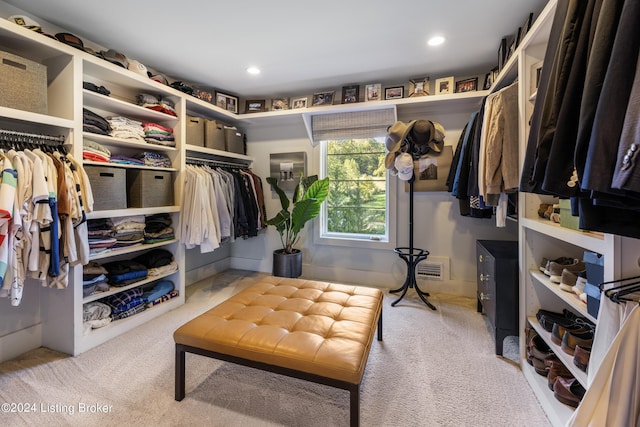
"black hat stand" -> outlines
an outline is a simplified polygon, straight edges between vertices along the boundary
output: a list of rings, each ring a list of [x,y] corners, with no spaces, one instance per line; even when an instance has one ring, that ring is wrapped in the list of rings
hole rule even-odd
[[[409,247],[398,247],[393,250],[407,265],[407,273],[405,281],[400,288],[394,289],[388,292],[393,293],[402,292],[398,299],[391,303],[391,307],[395,305],[404,298],[409,288],[414,288],[417,294],[424,303],[433,310],[437,308],[427,300],[429,293],[422,291],[417,285],[415,272],[417,264],[428,257],[429,253],[427,250],[414,248],[413,237],[413,210],[414,192],[415,172],[408,182],[409,186]],[[409,145],[408,153],[413,153],[414,149],[414,144],[411,138],[407,138]]]

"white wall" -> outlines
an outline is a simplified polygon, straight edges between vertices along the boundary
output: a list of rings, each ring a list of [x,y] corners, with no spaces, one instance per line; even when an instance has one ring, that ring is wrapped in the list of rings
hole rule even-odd
[[[474,297],[476,289],[475,241],[479,239],[517,240],[517,228],[514,222],[508,221],[506,228],[496,228],[494,219],[479,219],[459,216],[458,199],[446,192],[434,193],[414,193],[414,247],[428,250],[431,256],[449,257],[451,263],[450,278],[448,282],[419,282],[423,290]],[[303,251],[303,277],[323,280],[334,280],[387,288],[399,287],[403,283],[406,273],[406,264],[391,250],[358,249],[314,244],[312,234],[313,227],[307,226],[304,233],[304,239],[299,246]],[[248,154],[256,159],[252,170],[264,179],[267,216],[272,217],[280,208],[279,201],[272,196],[265,179],[269,174],[269,155],[273,153],[305,151],[307,155],[307,168],[309,174],[319,173],[319,149],[311,146],[301,118],[299,122],[281,126],[253,127],[247,130]],[[279,235],[270,227],[257,238],[235,242],[231,250],[231,266],[267,272],[271,271],[271,252],[280,247]],[[399,116],[398,120],[431,119],[440,122],[447,131],[445,143],[453,146],[454,150],[463,128],[469,118],[470,112],[425,117],[416,112],[410,116]],[[409,210],[409,194],[404,192],[404,183],[392,177],[397,187],[397,246],[409,246],[408,226]]]

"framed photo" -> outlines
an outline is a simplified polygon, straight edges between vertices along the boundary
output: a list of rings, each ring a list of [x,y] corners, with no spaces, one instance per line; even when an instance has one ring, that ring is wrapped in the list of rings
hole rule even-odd
[[[443,145],[441,153],[430,153],[421,157],[417,160],[414,160],[414,177],[415,175],[414,188],[414,192],[444,192],[448,191],[447,180],[449,171],[453,162],[453,148],[449,145]],[[409,184],[405,182],[405,192],[409,191]]]
[[[245,113],[264,112],[265,110],[265,100],[246,100],[245,111]]]
[[[530,89],[529,94],[531,95],[537,92],[539,86],[541,74],[543,63],[543,61],[539,61],[531,65],[530,76]]]
[[[368,101],[377,101],[382,99],[381,88],[381,84],[368,84],[370,85],[366,85],[366,93],[365,100]]]
[[[454,78],[452,75],[451,77],[436,79],[435,86],[435,94],[437,95],[450,94],[454,93]]]
[[[483,86],[483,90],[489,90],[491,87],[493,83],[493,77],[494,79],[493,72],[490,72],[485,74],[484,82]]]
[[[519,43],[520,28],[519,27],[517,31],[515,34],[511,39],[511,43],[509,43],[509,48],[508,48],[506,57],[505,62],[510,58],[515,51]]]
[[[503,37],[498,48],[498,73],[502,70],[507,58],[507,39]]]
[[[458,93],[473,91],[477,91],[478,79],[476,76],[475,78],[471,78],[462,80],[456,82],[456,87],[455,92]]]
[[[237,97],[226,94],[220,92],[216,92],[216,103],[215,105],[225,110],[233,113],[238,114],[238,99]]]
[[[307,101],[308,101],[307,97],[302,97],[300,98],[296,98],[291,100],[292,109],[305,108],[307,107]]]
[[[289,109],[289,98],[276,98],[271,100],[271,109],[272,111],[285,110]]]
[[[345,104],[351,103],[355,103],[359,102],[359,85],[350,85],[342,87],[342,103]]]
[[[334,91],[329,91],[331,92],[322,92],[313,94],[312,105],[313,106],[332,105],[333,103]]]
[[[427,96],[429,95],[429,84],[430,80],[429,77],[419,79],[414,79],[410,80],[409,93],[408,97],[412,97]]]
[[[530,30],[533,19],[533,13],[530,13],[527,18],[523,24],[520,28],[519,35],[519,44],[523,40],[525,36],[528,32]]]
[[[404,97],[404,86],[396,86],[398,87],[393,87],[385,88],[385,95],[384,99],[387,100],[396,99],[400,99]]]

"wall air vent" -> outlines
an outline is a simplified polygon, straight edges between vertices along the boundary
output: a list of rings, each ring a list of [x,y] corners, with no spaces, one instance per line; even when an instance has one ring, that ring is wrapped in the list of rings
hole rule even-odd
[[[448,280],[449,276],[449,269],[450,263],[448,257],[430,257],[427,259],[417,264],[416,269],[416,276],[418,279],[440,281]]]

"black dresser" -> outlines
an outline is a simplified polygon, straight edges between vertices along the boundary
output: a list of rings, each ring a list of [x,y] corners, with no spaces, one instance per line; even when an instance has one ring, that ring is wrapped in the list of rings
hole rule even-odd
[[[490,323],[491,331],[495,338],[496,355],[502,355],[504,337],[518,335],[519,288],[518,265],[518,241],[478,240],[476,245],[477,259],[477,310],[486,314]]]

